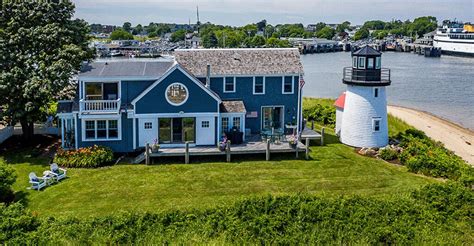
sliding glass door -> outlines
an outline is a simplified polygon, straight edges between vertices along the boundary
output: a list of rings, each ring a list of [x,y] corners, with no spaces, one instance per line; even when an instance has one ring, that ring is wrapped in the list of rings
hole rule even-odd
[[[187,142],[195,142],[195,118],[159,118],[159,142],[164,144],[168,144],[172,143],[175,144],[179,144]]]
[[[283,127],[283,107],[279,106],[277,107],[263,107],[262,110],[262,129],[264,130],[268,130],[272,128],[277,129],[279,129]]]

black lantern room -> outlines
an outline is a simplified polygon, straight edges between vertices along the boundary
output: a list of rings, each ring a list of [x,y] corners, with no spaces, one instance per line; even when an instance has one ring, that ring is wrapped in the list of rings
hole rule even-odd
[[[343,83],[348,84],[366,86],[387,86],[391,84],[390,75],[390,70],[385,68],[381,68],[381,57],[382,53],[378,51],[367,45],[361,49],[358,50],[352,53],[352,67],[348,67],[344,68],[344,74]]]

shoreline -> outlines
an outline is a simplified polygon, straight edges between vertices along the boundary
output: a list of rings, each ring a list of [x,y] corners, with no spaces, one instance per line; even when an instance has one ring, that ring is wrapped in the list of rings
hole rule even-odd
[[[447,149],[451,150],[463,159],[470,165],[474,165],[474,131],[457,124],[448,120],[444,119],[429,112],[396,105],[388,105],[387,108],[388,113],[404,121],[408,124],[419,130],[421,130],[426,133],[426,135],[435,140],[443,143]]]

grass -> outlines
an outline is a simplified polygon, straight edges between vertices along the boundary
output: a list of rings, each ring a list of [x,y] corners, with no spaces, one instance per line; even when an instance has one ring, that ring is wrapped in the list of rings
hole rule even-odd
[[[28,190],[28,173],[33,171],[39,174],[48,169],[49,158],[36,157],[38,150],[30,148],[0,153],[0,162],[11,164],[18,176],[14,189],[19,200],[26,204],[28,208],[41,216],[68,216],[72,215],[82,217],[107,215],[120,211],[143,211],[204,209],[222,205],[229,205],[237,201],[254,196],[304,194],[330,196],[345,195],[378,196],[407,196],[411,191],[428,183],[437,182],[433,179],[409,173],[405,167],[395,165],[379,160],[360,156],[351,148],[339,143],[332,128],[326,128],[325,146],[311,146],[311,160],[294,159],[294,155],[284,155],[272,156],[272,160],[268,162],[264,161],[264,155],[233,158],[233,163],[225,163],[223,158],[209,159],[198,159],[192,158],[193,164],[185,165],[182,160],[172,159],[162,165],[134,165],[124,164],[97,169],[68,169],[69,178],[41,191]],[[389,127],[392,135],[409,127],[403,121],[389,116]],[[332,99],[305,99],[303,103],[321,103],[329,106],[333,103]],[[316,129],[320,129],[321,125],[315,125]]]
[[[223,205],[229,205],[244,198],[267,195],[315,194],[328,196],[341,195],[384,196],[404,196],[414,189],[431,182],[436,182],[432,179],[408,173],[405,167],[393,165],[379,160],[359,156],[350,148],[334,142],[335,137],[329,134],[327,138],[329,143],[325,146],[312,146],[311,160],[295,160],[293,155],[275,156],[271,162],[263,161],[265,156],[242,157],[229,163],[201,160],[195,164],[139,165],[119,165],[97,169],[68,169],[69,178],[39,192],[25,189],[29,186],[27,176],[30,171],[41,173],[48,168],[48,159],[31,157],[28,150],[1,156],[0,160],[11,164],[16,171],[18,178],[14,188],[22,201],[26,204],[28,208],[41,216],[73,215],[81,217],[106,215],[121,211],[149,211],[184,209],[203,209]]]

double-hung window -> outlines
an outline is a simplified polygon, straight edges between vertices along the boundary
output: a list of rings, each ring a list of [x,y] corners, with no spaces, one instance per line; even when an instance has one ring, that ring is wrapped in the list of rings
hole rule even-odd
[[[224,80],[224,90],[222,90],[226,93],[232,93],[236,91],[235,88],[235,77],[225,77]]]
[[[253,90],[253,94],[265,94],[265,82],[264,77],[260,76],[256,77],[254,77],[254,83]]]
[[[376,57],[375,60],[375,67],[376,69],[380,69],[381,67],[381,57]]]
[[[294,93],[293,88],[294,88],[293,77],[291,76],[284,76],[283,79],[283,94],[292,94]]]
[[[87,140],[118,140],[119,138],[119,131],[118,120],[85,120],[85,134],[84,139]]]

